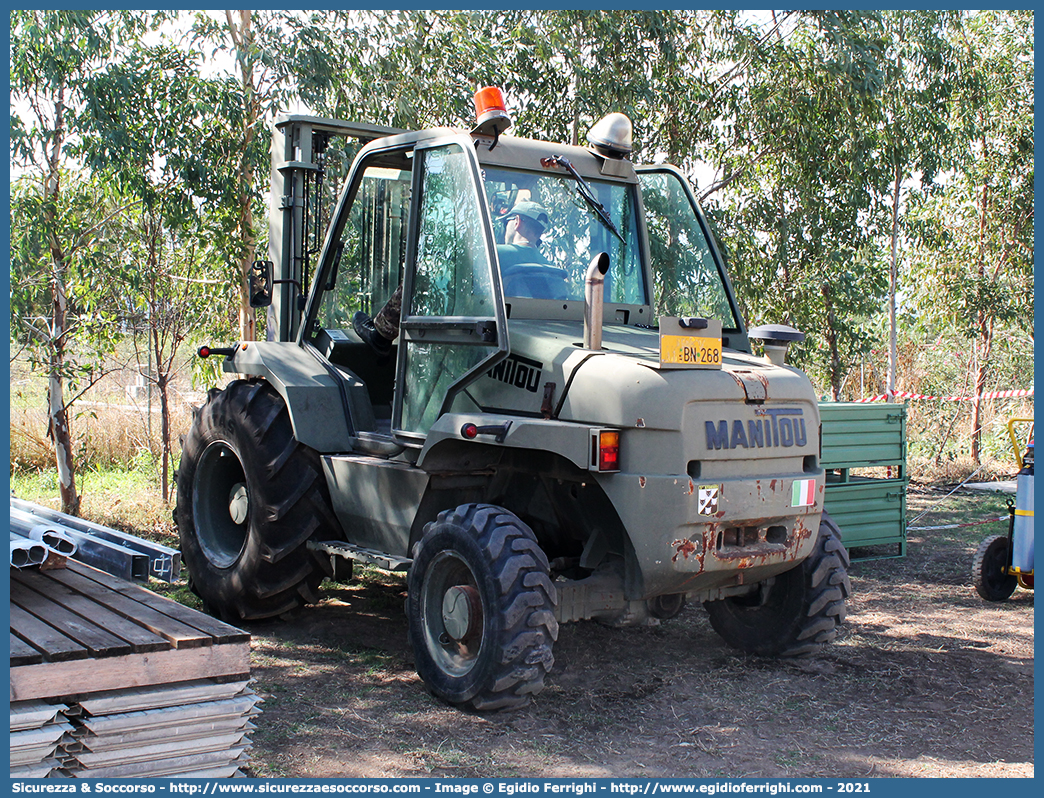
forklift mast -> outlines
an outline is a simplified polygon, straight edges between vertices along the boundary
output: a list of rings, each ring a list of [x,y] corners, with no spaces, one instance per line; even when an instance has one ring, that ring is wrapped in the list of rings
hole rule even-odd
[[[327,152],[333,138],[357,139],[361,146],[377,138],[403,132],[393,128],[304,115],[280,115],[276,120],[272,137],[269,215],[269,257],[275,269],[272,302],[267,311],[267,341],[296,341],[312,274],[325,237],[320,204]]]

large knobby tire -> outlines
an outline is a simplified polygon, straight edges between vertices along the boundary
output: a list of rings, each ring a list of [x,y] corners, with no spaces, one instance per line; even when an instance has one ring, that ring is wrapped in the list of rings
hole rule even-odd
[[[972,575],[973,583],[977,593],[985,600],[998,602],[1007,600],[1013,594],[1018,582],[1017,576],[1008,572],[1009,546],[1008,537],[999,535],[986,538],[979,544],[973,560]]]
[[[839,530],[827,514],[823,514],[814,550],[799,566],[775,577],[774,581],[749,595],[705,603],[712,626],[729,645],[749,653],[766,656],[806,656],[819,652],[824,645],[834,640],[846,616],[845,601],[852,591],[847,571],[850,562],[848,554],[841,541]]]
[[[275,616],[318,600],[318,586],[324,575],[322,565],[305,546],[309,539],[337,539],[343,535],[331,510],[318,453],[296,441],[285,402],[267,382],[239,380],[220,391],[212,389],[205,404],[198,410],[183,447],[178,473],[177,521],[183,558],[189,573],[190,586],[201,598],[207,612],[233,622]]]
[[[452,704],[481,711],[520,707],[543,688],[545,677],[554,664],[552,648],[559,632],[554,612],[558,596],[549,575],[549,563],[530,528],[508,510],[492,505],[468,504],[440,513],[436,521],[428,524],[416,548],[408,577],[407,609],[410,641],[414,652],[418,674],[437,696]]]

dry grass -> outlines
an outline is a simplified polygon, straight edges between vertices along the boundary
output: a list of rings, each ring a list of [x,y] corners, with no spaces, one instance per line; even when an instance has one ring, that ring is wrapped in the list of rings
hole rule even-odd
[[[149,415],[146,408],[129,403],[87,401],[76,404],[70,426],[74,443],[74,456],[78,469],[107,469],[130,468],[143,459],[158,457],[162,447],[161,420],[156,399],[150,430]],[[11,470],[24,472],[52,468],[54,463],[54,449],[48,434],[47,411],[41,406],[11,406]],[[191,410],[185,402],[175,402],[171,414],[171,437],[173,453],[177,457],[179,436],[186,433],[191,423]]]
[[[169,505],[162,498],[160,488],[161,418],[158,399],[154,394],[151,415],[145,397],[132,398],[126,388],[135,382],[135,371],[129,370],[109,375],[74,405],[70,428],[73,438],[77,485],[81,498],[81,514],[84,518],[175,546],[176,535]],[[10,428],[10,473],[12,488],[19,497],[58,509],[59,505],[53,442],[48,437],[45,382],[16,364],[13,369]],[[187,386],[177,384],[172,392],[171,421],[171,486],[180,450],[179,437],[188,431],[191,421],[191,401],[199,397],[187,391]]]
[[[984,458],[978,466],[968,455],[954,459],[943,459],[937,462],[933,458],[910,456],[907,460],[908,473],[912,481],[922,484],[953,485],[969,480],[975,482],[987,482],[1012,479],[1018,469],[1013,456],[1007,460]]]

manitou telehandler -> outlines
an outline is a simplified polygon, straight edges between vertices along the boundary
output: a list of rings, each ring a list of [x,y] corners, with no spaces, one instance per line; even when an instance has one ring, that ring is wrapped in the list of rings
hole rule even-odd
[[[802,655],[832,640],[845,617],[848,556],[824,508],[817,396],[805,374],[785,364],[786,347],[803,335],[781,324],[746,330],[718,247],[683,175],[674,167],[633,165],[631,122],[613,113],[592,127],[585,148],[504,135],[511,123],[498,89],[477,93],[475,128],[402,131],[304,116],[284,116],[276,123],[272,148],[270,260],[254,265],[253,304],[268,307],[267,340],[200,352],[224,355],[224,371],[239,377],[207,397],[183,445],[176,514],[189,581],[210,611],[231,620],[273,617],[315,600],[323,576],[349,574],[352,560],[407,572],[409,635],[420,677],[444,701],[480,710],[519,706],[542,689],[560,623],[590,619],[621,626],[674,616],[688,600],[704,603],[714,627],[731,646],[762,655]],[[359,146],[319,246],[310,249],[325,166],[332,153]],[[402,305],[395,344],[380,352],[352,329],[355,313],[374,316],[401,284]],[[526,207],[540,223],[539,243],[523,251],[505,238]],[[750,340],[763,341],[764,355],[752,354]]]

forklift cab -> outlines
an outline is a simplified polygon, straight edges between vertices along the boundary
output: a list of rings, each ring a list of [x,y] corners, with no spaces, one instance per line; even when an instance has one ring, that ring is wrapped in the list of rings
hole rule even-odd
[[[750,351],[721,261],[683,176],[668,166],[636,170],[628,161],[603,158],[585,149],[436,128],[412,133],[347,127],[338,134],[368,142],[356,155],[322,245],[306,302],[296,305],[286,298],[293,286],[307,281],[308,251],[289,230],[308,228],[307,178],[316,181],[299,149],[309,134],[308,118],[289,117],[274,140],[273,191],[281,174],[290,186],[297,171],[304,175],[300,198],[287,193],[270,236],[272,253],[286,279],[269,312],[269,337],[296,341],[328,362],[343,380],[351,430],[376,453],[420,447],[437,417],[450,410],[483,411],[482,399],[467,389],[509,355],[509,321],[544,321],[550,326],[585,319],[585,275],[593,258],[607,252],[610,266],[602,288],[604,323],[655,329],[654,307],[723,320],[726,346]],[[404,285],[400,334],[389,355],[379,355],[353,333],[351,319],[358,310],[374,316],[400,284]],[[546,212],[546,225],[536,248],[512,246],[506,236],[513,209],[521,203],[536,204]],[[656,253],[659,268],[680,277],[682,293],[653,277],[650,253]]]

